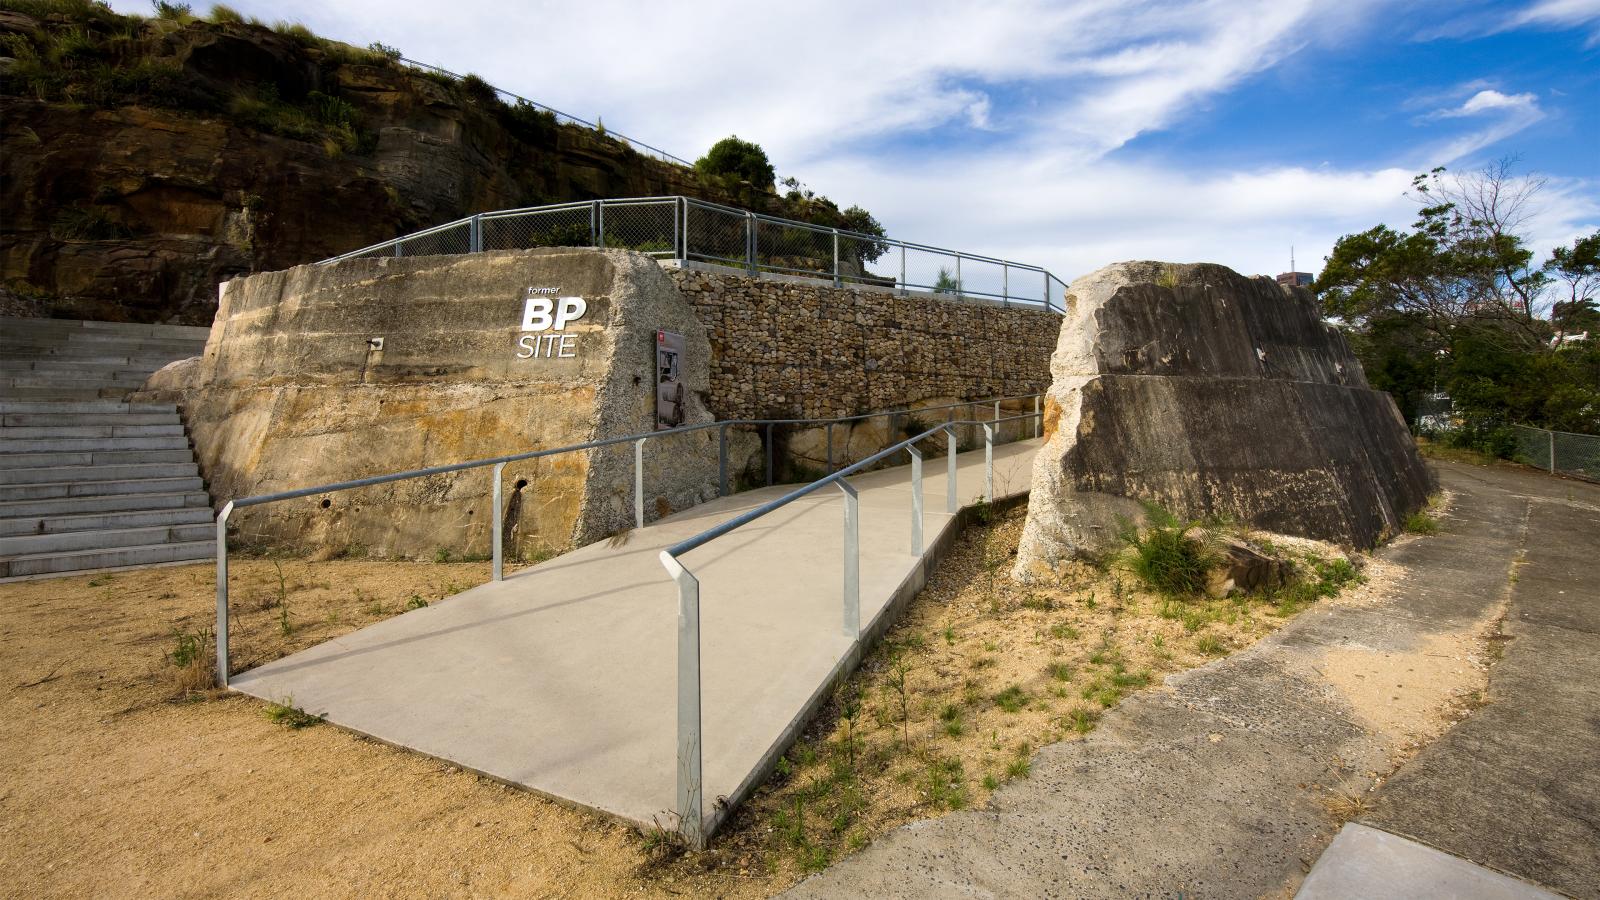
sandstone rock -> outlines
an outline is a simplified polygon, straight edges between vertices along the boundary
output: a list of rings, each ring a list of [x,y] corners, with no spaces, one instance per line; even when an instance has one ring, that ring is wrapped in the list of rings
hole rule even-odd
[[[1227,540],[1216,550],[1220,561],[1210,574],[1207,586],[1208,595],[1219,598],[1238,592],[1246,594],[1276,590],[1286,584],[1292,574],[1292,566],[1286,562],[1267,555],[1247,543],[1236,540]]]
[[[1029,513],[1016,569],[1019,578],[1070,556],[1096,556],[1115,549],[1118,520],[1140,518],[1140,501],[1153,501],[1182,518],[1226,517],[1277,532],[1369,548],[1424,503],[1432,482],[1390,397],[1369,389],[1360,367],[1337,329],[1321,321],[1315,299],[1302,289],[1286,291],[1268,279],[1247,279],[1221,266],[1130,262],[1107,267],[1073,282],[1051,367],[1053,380],[1046,410],[1047,442],[1035,462]]]
[[[144,396],[180,401],[211,493],[219,503],[229,499],[650,431],[654,424],[655,329],[675,330],[686,337],[683,371],[691,423],[710,419],[704,403],[710,355],[703,328],[654,260],[626,251],[534,250],[455,256],[367,259],[260,274],[230,281],[202,358],[177,362],[152,375]],[[455,553],[487,554],[494,515],[505,516],[511,549],[530,555],[587,543],[633,524],[633,447],[621,446],[511,463],[505,470],[506,509],[491,509],[490,469],[482,468],[242,509],[234,517],[243,539],[311,550],[360,546],[382,555],[430,556],[440,547]],[[716,495],[716,432],[709,430],[648,443],[645,454],[646,510],[677,510]],[[575,339],[571,357],[518,358],[524,298],[529,287],[547,287],[588,300],[587,314],[564,330]]]

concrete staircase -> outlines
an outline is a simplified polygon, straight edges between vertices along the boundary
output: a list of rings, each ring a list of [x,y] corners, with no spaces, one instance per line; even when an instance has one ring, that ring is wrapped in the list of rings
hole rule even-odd
[[[0,580],[211,558],[214,553],[213,512],[175,405],[131,404],[124,399],[154,371],[171,361],[200,354],[208,330],[204,328],[0,317]]]

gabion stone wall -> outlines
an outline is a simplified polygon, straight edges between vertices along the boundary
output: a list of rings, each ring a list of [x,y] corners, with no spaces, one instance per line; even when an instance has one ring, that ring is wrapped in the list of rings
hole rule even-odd
[[[709,407],[717,418],[842,416],[927,403],[1037,393],[1049,385],[1049,361],[1062,320],[1058,315],[1028,308],[918,294],[903,297],[878,290],[784,282],[690,269],[674,269],[670,273],[708,331],[712,349]]]

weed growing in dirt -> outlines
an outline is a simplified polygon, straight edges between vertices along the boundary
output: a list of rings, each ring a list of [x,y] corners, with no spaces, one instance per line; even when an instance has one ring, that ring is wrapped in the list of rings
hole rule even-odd
[[[293,697],[286,697],[281,703],[269,703],[265,709],[264,714],[269,721],[296,730],[311,726],[322,722],[321,717],[306,712],[293,704]]]
[[[1421,535],[1432,535],[1438,532],[1438,521],[1431,515],[1424,511],[1418,511],[1408,516],[1403,524],[1404,531]]]
[[[1146,506],[1147,528],[1141,532],[1133,523],[1124,523],[1119,536],[1129,547],[1129,568],[1140,580],[1157,592],[1168,597],[1194,597],[1205,591],[1209,570],[1216,564],[1215,556],[1204,540],[1193,535],[1196,525],[1182,523],[1171,514],[1152,504]]]
[[[215,679],[214,651],[212,645],[213,632],[207,628],[192,632],[174,631],[174,648],[164,656],[166,661],[175,668],[175,688],[180,697],[206,690],[213,686]]]
[[[1020,712],[1027,704],[1028,696],[1019,685],[1012,685],[995,695],[994,701],[997,706],[1004,711],[1010,713]]]

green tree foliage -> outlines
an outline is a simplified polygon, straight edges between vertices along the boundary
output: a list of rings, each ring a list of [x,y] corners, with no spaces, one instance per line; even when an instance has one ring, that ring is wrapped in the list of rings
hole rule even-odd
[[[1480,172],[1453,177],[1440,168],[1415,178],[1413,188],[1421,209],[1411,232],[1380,226],[1338,240],[1315,287],[1328,314],[1342,321],[1374,387],[1392,392],[1407,419],[1415,419],[1422,396],[1438,389],[1448,393],[1460,426],[1458,441],[1505,455],[1511,446],[1505,426],[1520,424],[1600,434],[1600,340],[1561,343],[1552,337],[1589,330],[1600,339],[1600,315],[1594,300],[1600,284],[1600,232],[1554,252],[1540,265],[1523,234],[1540,181],[1513,177],[1508,160]]]
[[[709,151],[695,163],[695,168],[703,174],[714,177],[731,177],[739,181],[744,181],[761,190],[771,190],[776,182],[774,170],[764,150],[757,144],[743,140],[734,135],[718,141]]]

